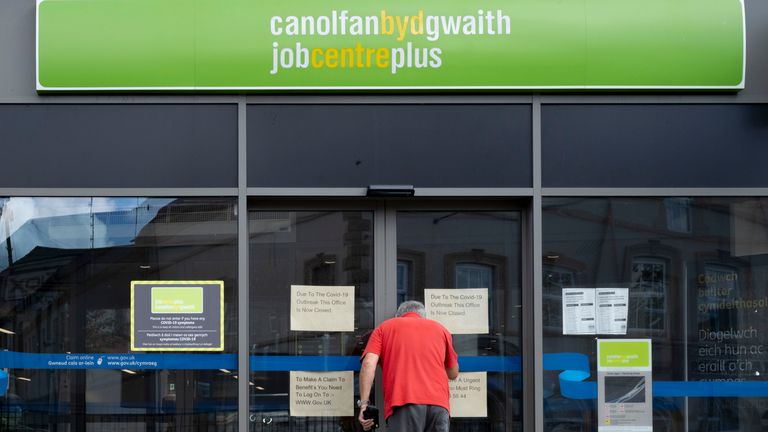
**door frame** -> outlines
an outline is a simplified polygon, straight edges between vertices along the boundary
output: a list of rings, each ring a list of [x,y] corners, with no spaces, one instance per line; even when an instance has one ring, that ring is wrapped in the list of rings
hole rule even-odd
[[[383,321],[393,316],[397,307],[397,211],[519,211],[521,218],[521,294],[522,312],[521,317],[522,395],[523,431],[533,431],[535,426],[535,386],[542,383],[535,383],[535,371],[537,364],[535,350],[535,318],[541,314],[535,310],[534,237],[534,227],[533,199],[525,196],[497,197],[457,196],[394,198],[385,199],[360,197],[298,196],[279,197],[248,196],[248,210],[317,211],[342,211],[346,210],[369,211],[373,213],[373,231],[374,325],[379,325]],[[375,383],[376,400],[384,401],[379,369]],[[507,424],[511,423],[513,413],[507,412]],[[249,323],[244,327],[249,328]]]

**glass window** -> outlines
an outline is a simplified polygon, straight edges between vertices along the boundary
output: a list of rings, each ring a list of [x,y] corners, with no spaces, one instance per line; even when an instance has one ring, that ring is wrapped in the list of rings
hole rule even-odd
[[[684,198],[674,197],[672,198],[666,198],[664,201],[666,211],[667,227],[671,231],[681,233],[690,233],[692,229],[691,214],[691,198]]]
[[[765,367],[768,363],[768,322],[765,318],[768,304],[768,198],[638,198],[548,198],[544,200],[543,219],[544,280],[545,298],[544,306],[545,334],[543,342],[545,377],[544,422],[546,431],[595,431],[598,427],[595,387],[579,387],[584,393],[563,395],[560,374],[565,367],[578,367],[552,361],[565,353],[582,360],[590,375],[587,381],[596,381],[596,338],[639,338],[652,340],[653,378],[653,430],[676,431],[765,431],[768,417],[768,384]],[[562,335],[562,288],[625,288],[629,290],[627,335]],[[707,381],[707,387],[696,386]]]
[[[250,330],[251,372],[250,381],[250,409],[251,431],[296,430],[357,430],[356,413],[352,411],[358,393],[357,372],[351,382],[340,385],[345,389],[351,389],[348,399],[332,402],[315,383],[296,385],[290,381],[291,370],[311,374],[356,370],[368,336],[374,327],[373,264],[373,211],[310,210],[306,211],[275,211],[253,207],[249,212]],[[353,287],[353,328],[342,331],[328,325],[331,315],[342,315],[342,309],[328,309],[339,313],[328,314],[324,309],[338,306],[331,301],[316,300],[292,300],[292,289],[297,286],[310,286],[297,292],[335,292],[333,287]],[[318,402],[349,410],[348,415],[337,415],[326,410],[315,415],[307,415],[303,402],[311,404]],[[291,321],[293,314],[317,318],[310,330]]]
[[[232,374],[220,371],[236,367],[237,299],[236,219],[233,198],[0,198],[0,367],[10,375],[8,390],[0,389],[0,430],[27,431],[86,431],[232,430],[237,424],[237,383]],[[131,350],[131,281],[201,281],[206,280],[224,281],[223,353],[167,352],[144,354]]]
[[[409,267],[415,275],[408,284],[403,284],[404,294],[399,300],[412,300],[425,301],[424,289],[446,289],[483,288],[488,290],[488,333],[453,334],[453,342],[458,355],[473,365],[463,371],[487,372],[487,417],[452,417],[452,431],[522,431],[522,382],[520,373],[521,331],[521,234],[520,213],[515,211],[398,211],[397,216],[397,262],[415,263]],[[499,368],[498,357],[504,357],[504,367]]]
[[[475,263],[459,263],[455,265],[455,279],[454,286],[458,288],[490,287],[494,286],[494,267],[487,265]]]

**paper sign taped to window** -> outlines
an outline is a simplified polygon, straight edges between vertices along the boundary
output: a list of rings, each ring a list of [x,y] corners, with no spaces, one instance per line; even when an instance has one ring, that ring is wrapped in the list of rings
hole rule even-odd
[[[354,371],[322,372],[313,372],[291,371],[290,376],[289,396],[290,406],[290,417],[303,417],[307,416],[318,417],[347,417],[354,416]]]
[[[458,377],[453,381],[449,381],[450,393],[450,413],[451,417],[487,417],[487,372],[469,372],[465,373],[459,373]]]
[[[291,285],[290,327],[292,331],[354,332],[354,286],[326,286],[304,285]]]
[[[472,288],[470,289],[425,289],[424,292],[427,317],[441,323],[453,334],[489,334],[489,315],[488,288]]]

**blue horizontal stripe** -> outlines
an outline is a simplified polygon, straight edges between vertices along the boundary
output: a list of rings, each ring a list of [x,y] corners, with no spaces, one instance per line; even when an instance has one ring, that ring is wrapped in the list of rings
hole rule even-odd
[[[312,371],[332,371],[347,370],[358,371],[360,367],[359,357],[355,356],[250,356],[251,371],[289,371],[293,370]],[[459,360],[460,370],[467,372],[481,371],[498,372],[520,372],[520,357],[484,356],[461,356]]]
[[[359,357],[355,356],[252,356],[250,358],[250,371],[292,371],[296,370],[307,371],[358,371],[360,367]]]
[[[185,370],[196,370],[237,369],[237,354],[202,354],[194,353],[160,354],[124,353],[84,354],[46,354],[0,351],[0,368],[19,369],[80,369]],[[692,382],[658,381],[653,383],[653,396],[658,397],[768,397],[768,381],[720,382]],[[597,395],[597,382],[588,380],[591,376],[588,356],[580,353],[552,353],[544,355],[543,364],[545,371],[561,371],[559,375],[560,390],[564,397],[574,399],[595,399]],[[252,356],[250,358],[250,370],[254,372],[285,372],[294,370],[313,371],[358,371],[360,365],[358,356]],[[460,370],[467,372],[482,371],[516,373],[521,371],[521,356],[461,356],[459,360]],[[9,378],[6,373],[0,373],[0,395],[4,393]]]
[[[27,353],[3,351],[0,354],[0,367],[15,369],[119,369],[156,370],[161,369],[196,370],[237,369],[237,354],[144,354],[140,353],[70,354]],[[255,356],[250,356],[251,371],[289,371],[293,370],[320,371],[359,370],[360,365],[358,356]],[[462,371],[520,372],[520,357],[482,356],[463,356],[458,359]]]
[[[660,381],[653,384],[653,396],[658,397],[764,397],[768,397],[768,382],[755,381],[727,382],[688,382]]]
[[[521,356],[463,356],[459,358],[460,370],[464,372],[479,372],[483,371],[494,372],[502,372],[519,373],[521,370]]]
[[[234,369],[238,366],[236,354],[149,354],[133,353],[73,354],[23,353],[7,351],[1,351],[0,356],[0,367],[15,369],[111,369],[152,370],[163,369],[186,370],[201,370]]]
[[[596,382],[590,381],[586,381],[590,376],[589,358],[585,355],[580,353],[552,353],[544,355],[543,366],[545,371],[564,371],[559,374],[560,391],[563,396],[572,399],[595,399],[597,396],[597,387]]]
[[[652,389],[653,397],[768,397],[768,381],[716,382],[686,381],[654,381]],[[598,390],[596,381],[585,381],[590,377],[589,360],[586,355],[578,353],[553,353],[544,355],[544,369],[550,371],[563,371],[559,375],[561,394],[567,398],[576,399],[596,399]]]

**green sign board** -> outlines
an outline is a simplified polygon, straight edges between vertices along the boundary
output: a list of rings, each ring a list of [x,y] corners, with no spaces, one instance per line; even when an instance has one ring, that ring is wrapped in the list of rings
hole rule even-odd
[[[37,85],[39,91],[207,91],[230,92],[258,91],[463,90],[598,89],[743,89],[745,53],[744,6],[742,0],[427,0],[350,1],[341,0],[37,0]]]
[[[151,287],[151,313],[197,313],[195,314],[203,313],[203,287]]]
[[[645,368],[651,368],[651,340],[641,340],[631,339],[627,340],[615,339],[602,339],[598,341],[598,369],[604,369]]]

